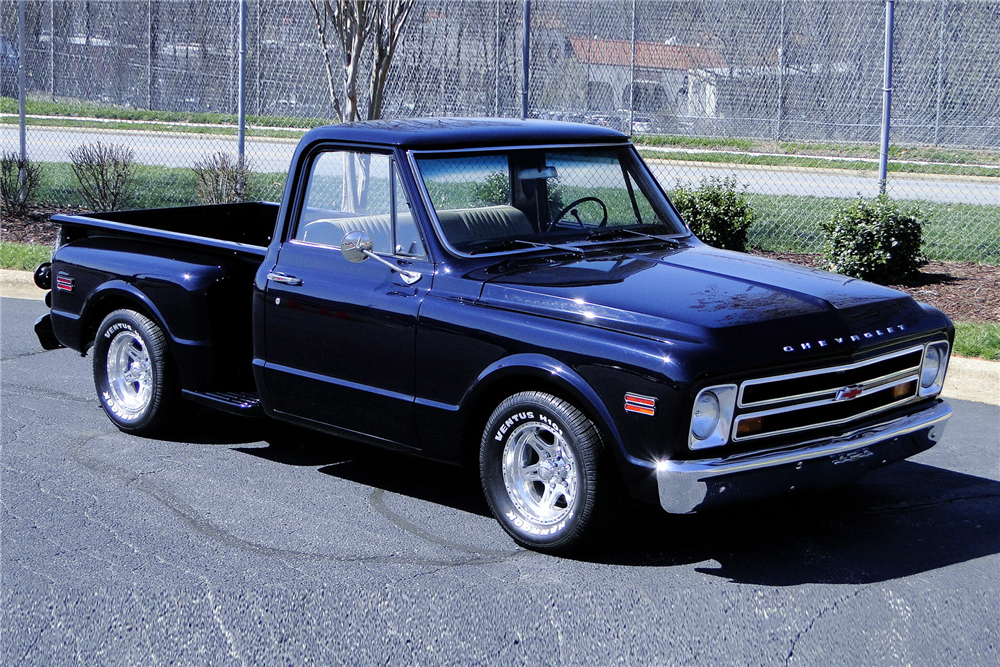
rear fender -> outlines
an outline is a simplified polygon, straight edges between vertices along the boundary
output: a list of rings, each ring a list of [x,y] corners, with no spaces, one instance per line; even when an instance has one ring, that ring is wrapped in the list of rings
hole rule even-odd
[[[101,285],[90,294],[84,305],[79,332],[79,350],[86,350],[92,345],[101,322],[108,313],[121,308],[133,308],[151,318],[164,332],[184,388],[194,390],[202,389],[210,380],[212,371],[212,339],[194,339],[178,336],[168,323],[168,319],[156,302],[136,286],[122,280],[113,280]],[[203,330],[208,331],[207,321]],[[191,308],[195,312],[199,312],[198,308]]]

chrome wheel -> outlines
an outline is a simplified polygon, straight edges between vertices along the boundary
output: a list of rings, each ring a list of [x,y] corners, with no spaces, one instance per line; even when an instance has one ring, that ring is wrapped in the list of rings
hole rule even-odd
[[[123,417],[141,414],[149,406],[153,392],[153,381],[152,360],[142,339],[132,331],[124,330],[115,335],[108,348],[106,367],[108,389],[117,413]]]
[[[509,497],[514,506],[538,525],[554,525],[572,516],[576,505],[578,485],[578,470],[576,460],[562,435],[547,424],[540,422],[528,422],[516,428],[506,441],[502,455],[503,480]]]

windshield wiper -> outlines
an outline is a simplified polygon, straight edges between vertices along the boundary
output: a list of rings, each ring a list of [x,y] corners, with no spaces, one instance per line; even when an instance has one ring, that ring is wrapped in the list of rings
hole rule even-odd
[[[565,245],[542,243],[520,239],[508,239],[492,243],[486,242],[483,247],[472,252],[472,254],[480,254],[485,253],[500,252],[511,249],[515,249],[519,246],[526,246],[530,248],[551,249],[583,255],[584,251],[578,247]]]
[[[665,242],[678,247],[680,243],[677,238],[671,236],[667,236],[650,234],[636,230],[628,229],[623,231],[649,239]]]
[[[623,234],[628,234],[650,240],[654,240],[669,243],[676,246],[680,243],[673,237],[649,234],[641,231],[627,228],[620,228],[616,229],[605,229],[596,231],[591,233],[586,237],[585,241],[596,241]]]

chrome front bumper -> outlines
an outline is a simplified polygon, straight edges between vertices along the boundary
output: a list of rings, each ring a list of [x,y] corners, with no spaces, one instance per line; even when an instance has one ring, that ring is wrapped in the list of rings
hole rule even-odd
[[[778,494],[792,490],[826,488],[849,482],[873,468],[906,458],[933,446],[941,437],[953,411],[947,403],[939,401],[918,412],[892,421],[863,428],[835,438],[826,438],[776,450],[735,455],[723,458],[660,462],[655,469],[660,503],[668,513],[683,514],[735,501]]]

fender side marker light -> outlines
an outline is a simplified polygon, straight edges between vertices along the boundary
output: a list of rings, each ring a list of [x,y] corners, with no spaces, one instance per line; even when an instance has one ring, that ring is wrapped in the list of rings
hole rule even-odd
[[[625,394],[625,411],[630,412],[637,413],[649,416],[654,416],[655,412],[656,398],[630,393]]]

